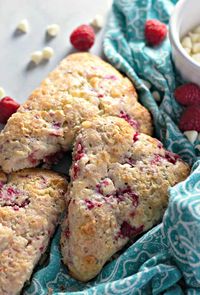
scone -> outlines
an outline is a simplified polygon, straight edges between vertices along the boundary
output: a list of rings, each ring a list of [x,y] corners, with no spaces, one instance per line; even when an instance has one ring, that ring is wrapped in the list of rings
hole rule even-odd
[[[147,230],[160,221],[168,202],[167,188],[185,179],[189,173],[189,167],[175,154],[164,149],[161,143],[156,139],[144,134],[140,134],[126,122],[118,117],[100,117],[96,121],[84,122],[76,139],[73,152],[73,163],[71,169],[71,182],[68,188],[67,200],[68,208],[66,216],[62,226],[61,248],[64,262],[68,267],[72,276],[82,281],[87,281],[95,277],[112,255],[123,247],[130,239]]]
[[[64,208],[64,195],[67,188],[67,184],[64,178],[57,174],[46,170],[36,169],[26,169],[19,172],[16,172],[8,176],[1,172],[0,175],[0,295],[12,295],[19,294],[25,283],[30,277],[35,266],[46,249],[49,241],[59,221]]]
[[[152,122],[149,112],[137,102],[137,95],[134,87],[131,82],[111,66],[99,58],[88,53],[78,53],[69,56],[61,62],[59,66],[42,82],[40,87],[34,91],[29,98],[8,121],[6,126],[0,135],[0,165],[6,173],[24,168],[35,167],[42,161],[47,163],[55,161],[60,152],[68,150],[72,144],[77,130],[82,122],[96,116],[107,115],[112,115],[120,117],[128,121],[130,125],[144,133],[152,134]]]

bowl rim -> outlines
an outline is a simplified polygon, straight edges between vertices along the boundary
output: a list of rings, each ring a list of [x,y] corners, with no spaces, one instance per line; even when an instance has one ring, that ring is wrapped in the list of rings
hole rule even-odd
[[[180,42],[180,40],[176,35],[176,27],[177,15],[184,5],[189,0],[179,0],[175,6],[171,16],[170,15],[169,28],[169,38],[172,45],[173,46],[175,47],[178,52],[191,66],[197,70],[199,70],[200,68],[200,63],[197,62],[191,57],[187,53],[184,49]]]

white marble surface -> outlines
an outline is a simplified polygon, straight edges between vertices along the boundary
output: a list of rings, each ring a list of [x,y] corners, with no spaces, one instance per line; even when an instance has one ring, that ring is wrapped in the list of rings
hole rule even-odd
[[[73,51],[69,41],[69,36],[73,29],[79,25],[84,23],[88,23],[96,14],[104,14],[106,19],[109,12],[111,1],[107,0],[0,0],[0,86],[4,88],[7,95],[12,97],[21,103],[27,98],[33,89],[39,85],[41,81],[58,63],[66,55]],[[35,67],[29,64],[30,54],[36,50],[40,50],[46,46],[51,46],[55,51],[55,56],[49,62],[45,62]],[[57,37],[47,40],[45,32],[47,25],[57,22],[61,28],[59,35]],[[27,34],[20,34],[16,33],[16,27],[20,20],[27,18],[30,24],[30,32]],[[102,38],[104,30],[97,32],[95,45],[90,52],[100,55],[102,54]]]

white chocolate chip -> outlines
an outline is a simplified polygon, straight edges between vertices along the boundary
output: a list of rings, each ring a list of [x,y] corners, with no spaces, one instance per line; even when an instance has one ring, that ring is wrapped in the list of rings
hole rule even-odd
[[[192,48],[192,52],[195,53],[200,53],[200,43],[196,43],[194,44],[193,44]]]
[[[145,80],[141,79],[141,80],[145,85],[149,90],[151,87],[151,83]]]
[[[191,55],[192,58],[196,61],[200,63],[200,53],[195,54]]]
[[[41,51],[36,51],[32,53],[31,56],[31,61],[35,63],[36,64],[38,64],[42,61],[43,55]]]
[[[5,91],[1,86],[0,89],[0,98],[1,100],[4,96],[5,98]]]
[[[188,36],[187,36],[183,38],[181,43],[184,48],[192,48],[192,42],[190,37]]]
[[[29,30],[29,24],[27,19],[22,19],[24,20],[21,20],[17,26],[17,29],[24,33],[27,33]]]
[[[184,134],[190,142],[192,144],[196,141],[198,134],[198,132],[194,130],[190,130],[192,131],[185,131]]]
[[[153,91],[152,94],[154,98],[157,102],[160,102],[161,98],[159,92],[157,91]]]
[[[45,47],[42,52],[43,58],[48,60],[49,59],[54,55],[54,51],[53,48],[49,47]]]
[[[96,28],[101,29],[103,27],[104,23],[104,17],[103,16],[98,14],[98,16],[97,14],[91,22],[91,25]]]
[[[199,42],[200,40],[200,34],[197,34],[189,32],[189,35],[192,41],[192,43]]]
[[[194,147],[200,151],[200,144],[199,144]]]
[[[52,24],[48,26],[47,27],[47,32],[49,36],[54,37],[58,35],[56,34],[58,34],[60,30],[60,26],[57,24]]]
[[[112,181],[113,180],[108,179],[110,178],[105,178],[103,183],[102,184],[101,189],[103,193],[103,194],[108,195],[106,194],[111,194],[115,191],[115,187]]]
[[[184,48],[184,49],[190,56],[191,50],[190,48]]]
[[[193,31],[195,33],[200,33],[200,25],[196,27]]]

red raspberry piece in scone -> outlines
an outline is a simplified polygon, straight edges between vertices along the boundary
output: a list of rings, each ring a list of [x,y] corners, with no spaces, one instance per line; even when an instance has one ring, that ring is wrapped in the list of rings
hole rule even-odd
[[[138,133],[130,124],[121,118],[113,117],[102,117],[82,124],[74,145],[73,156],[73,162],[71,170],[71,182],[69,186],[67,199],[68,203],[67,216],[63,223],[62,228],[61,248],[64,262],[74,277],[82,281],[88,281],[97,275],[105,263],[131,239],[150,228],[161,220],[168,201],[168,188],[185,179],[189,172],[189,167],[175,154],[165,150],[159,141],[147,135]],[[78,169],[75,177],[74,167]]]

